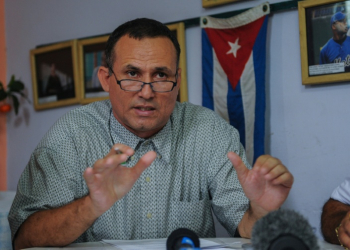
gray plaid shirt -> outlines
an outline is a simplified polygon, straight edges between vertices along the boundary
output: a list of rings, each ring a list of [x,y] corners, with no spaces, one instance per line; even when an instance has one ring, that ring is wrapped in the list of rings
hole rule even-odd
[[[35,150],[19,181],[16,196],[9,215],[9,221],[13,237],[22,223],[35,211],[60,207],[88,194],[88,189],[83,177],[83,171],[97,160],[104,157],[115,143],[122,143],[135,149],[135,154],[129,158],[125,165],[131,167],[147,152],[153,150],[157,153],[157,158],[143,173],[129,193],[98,218],[90,228],[74,242],[95,241],[106,239],[131,239],[166,238],[175,229],[181,227],[192,229],[201,237],[215,237],[215,232],[211,209],[232,237],[249,204],[237,179],[236,173],[226,155],[228,151],[234,151],[240,155],[248,166],[243,148],[239,141],[239,136],[236,130],[212,111],[189,103],[177,104],[166,126],[154,136],[148,139],[139,138],[124,127],[113,117],[111,103],[107,100],[80,107],[69,112],[57,121],[44,137]]]

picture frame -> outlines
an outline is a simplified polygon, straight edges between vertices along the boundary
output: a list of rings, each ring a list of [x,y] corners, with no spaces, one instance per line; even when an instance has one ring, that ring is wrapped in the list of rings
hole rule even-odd
[[[72,40],[70,41],[58,43],[30,50],[32,81],[34,105],[35,110],[41,110],[75,104],[79,103],[78,73],[77,68],[78,66],[77,61],[76,40]]]
[[[344,20],[348,20],[350,16],[350,1],[328,0],[309,0],[298,2],[300,38],[301,67],[302,79],[302,85],[333,83],[345,81],[350,81],[350,33],[346,34],[346,30],[344,27]],[[335,50],[331,53],[332,48],[336,48],[337,44],[342,44],[344,51],[343,55],[333,52],[340,49]]]
[[[219,5],[228,4],[228,3],[240,1],[241,0],[202,0],[202,7],[207,8],[214,7]]]
[[[179,63],[179,67],[182,69],[181,74],[181,84],[179,94],[177,100],[177,101],[181,102],[185,102],[188,101],[188,97],[187,78],[187,73],[186,56],[186,52],[185,31],[185,27],[184,22],[177,22],[179,23],[170,24],[166,26],[176,35],[176,36],[180,46],[181,51],[180,56]]]
[[[108,35],[78,40],[77,44],[78,48],[79,77],[80,95],[80,104],[86,104],[97,101],[108,99],[108,93],[103,90],[97,76],[98,67],[106,64],[104,52],[109,35]]]

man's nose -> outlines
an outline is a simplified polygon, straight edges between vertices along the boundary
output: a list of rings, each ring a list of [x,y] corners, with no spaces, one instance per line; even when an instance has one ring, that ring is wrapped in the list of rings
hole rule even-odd
[[[139,92],[139,96],[145,99],[149,99],[154,97],[154,91],[152,89],[150,84],[144,84],[142,88]]]

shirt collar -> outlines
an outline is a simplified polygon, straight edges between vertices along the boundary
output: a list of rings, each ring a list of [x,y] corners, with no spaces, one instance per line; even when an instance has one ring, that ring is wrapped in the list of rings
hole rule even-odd
[[[167,123],[157,134],[150,138],[154,144],[156,152],[162,157],[162,159],[169,163],[170,159],[170,155],[172,146],[172,139],[173,135],[172,132],[172,126],[171,119],[169,119]]]
[[[118,122],[114,116],[111,108],[110,112],[109,123],[109,129],[113,144],[119,143],[122,144],[127,145],[135,150],[138,144],[146,140],[137,136],[131,132]],[[170,159],[172,136],[173,138],[172,131],[172,126],[171,119],[169,119],[166,125],[156,134],[150,138],[146,141],[153,142],[154,150],[168,163]]]

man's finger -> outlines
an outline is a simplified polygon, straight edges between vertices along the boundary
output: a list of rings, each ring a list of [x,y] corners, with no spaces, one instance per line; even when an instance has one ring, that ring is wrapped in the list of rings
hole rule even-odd
[[[93,169],[90,167],[88,167],[84,172],[83,176],[87,184],[88,187],[91,183],[92,185],[94,181],[94,178]]]
[[[123,153],[129,156],[132,156],[134,154],[134,150],[130,147],[126,145],[122,144],[114,144],[109,152],[105,157],[105,158],[111,156],[115,155],[116,154],[121,154]]]
[[[140,158],[140,159],[137,163],[133,168],[135,173],[137,177],[138,178],[147,167],[149,167],[156,158],[157,154],[153,151],[149,151],[151,152],[148,152]]]
[[[261,172],[265,175],[265,179],[270,181],[273,180],[286,173],[290,173],[289,172],[285,166],[281,164],[278,164],[278,165],[266,167],[267,166],[262,167]]]
[[[98,159],[94,164],[94,166],[92,168],[92,172],[93,174],[102,172],[104,170],[105,166],[104,167],[105,163],[105,159]]]
[[[93,167],[93,173],[95,174],[100,173],[111,170],[121,164],[127,160],[128,157],[129,156],[123,153],[122,153],[120,154],[114,154],[112,155],[96,161]]]
[[[262,174],[267,174],[271,169],[271,168],[277,164],[277,159],[274,158],[268,155],[260,155],[256,160],[254,164],[253,169],[255,169],[255,171],[259,171]]]
[[[289,172],[286,172],[282,174],[274,179],[272,182],[275,185],[282,185],[288,188],[291,188],[293,184],[294,180],[294,179],[293,175]]]
[[[236,153],[232,152],[228,152],[228,154],[227,155],[232,164],[236,171],[238,176],[245,177],[249,171],[241,159]]]

